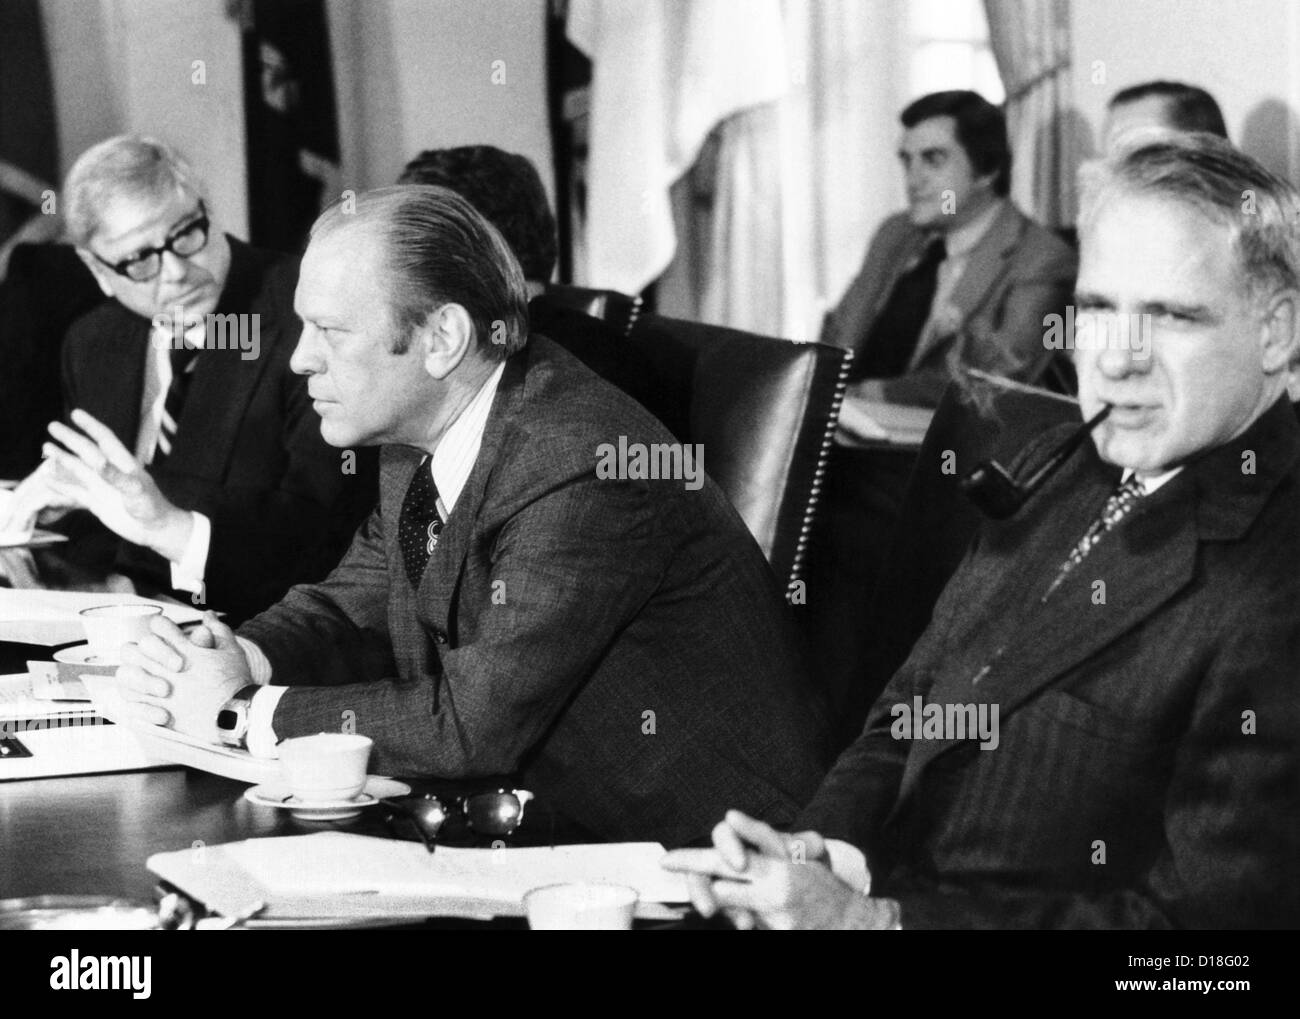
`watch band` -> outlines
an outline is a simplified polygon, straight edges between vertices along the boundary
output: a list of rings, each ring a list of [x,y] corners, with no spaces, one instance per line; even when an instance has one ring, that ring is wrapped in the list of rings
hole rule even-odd
[[[225,745],[246,749],[251,701],[260,688],[256,685],[245,685],[227,700],[218,713],[216,726],[219,739]]]

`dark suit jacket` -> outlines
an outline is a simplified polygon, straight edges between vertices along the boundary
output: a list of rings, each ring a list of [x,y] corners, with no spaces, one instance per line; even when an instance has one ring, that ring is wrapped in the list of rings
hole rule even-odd
[[[280,738],[331,730],[349,722],[377,743],[371,766],[377,772],[459,779],[514,773],[551,808],[601,839],[658,839],[674,845],[706,835],[728,806],[739,806],[780,825],[787,823],[812,793],[823,770],[824,724],[815,709],[777,585],[747,529],[711,480],[692,492],[679,481],[600,480],[594,469],[601,443],[671,442],[662,424],[547,339],[535,336],[506,366],[473,470],[416,592],[406,579],[395,535],[402,499],[421,457],[414,449],[384,448],[379,504],[337,570],[322,584],[300,587],[239,631],[264,649],[274,668],[273,682],[292,685],[278,705],[273,727]]]
[[[1058,568],[1120,478],[1088,445],[1015,519],[988,526],[940,599],[929,628],[873,709],[861,738],[840,758],[799,823],[856,843],[868,853],[877,893],[899,898],[905,927],[1058,927],[1062,928],[1295,926],[1300,920],[1300,569],[1300,428],[1285,398],[1236,440],[1191,463],[1106,536],[1045,604],[1041,600]],[[974,741],[891,739],[892,707],[920,695],[927,702],[999,705],[1000,743],[982,751]],[[1057,428],[1045,436],[1037,454],[1066,431]]]
[[[345,474],[345,454],[324,444],[303,380],[287,367],[300,329],[291,307],[298,260],[255,249],[231,238],[231,269],[215,313],[258,315],[258,357],[250,358],[231,341],[228,349],[208,349],[197,361],[171,456],[151,472],[165,495],[181,508],[202,512],[212,520],[212,537],[205,578],[206,604],[241,619],[275,602],[294,582],[318,579],[338,562],[356,525],[374,503],[374,455],[358,450],[356,474]],[[67,408],[82,408],[106,424],[128,448],[135,448],[151,323],[114,301],[104,304],[72,326],[64,348],[63,386]],[[163,589],[170,588],[169,565],[149,549],[124,547],[120,566],[130,575]],[[175,595],[189,602],[188,592]]]
[[[951,376],[950,359],[957,358],[960,364],[1028,380],[1038,378],[1051,359],[1051,351],[1044,348],[1044,316],[1063,311],[1071,296],[1077,270],[1077,256],[1067,244],[1004,201],[1000,212],[973,250],[949,300],[957,312],[955,342],[937,344],[924,352],[916,369],[884,384],[885,396],[894,402],[935,406]],[[899,276],[910,269],[920,257],[930,235],[913,224],[905,212],[886,218],[871,242],[861,270],[825,323],[821,341],[856,350],[884,307]]]
[[[12,252],[6,276],[0,281],[0,424],[0,478],[23,478],[39,465],[41,445],[47,438],[46,425],[61,417],[60,362],[63,339],[72,322],[106,299],[70,244],[19,244]]]

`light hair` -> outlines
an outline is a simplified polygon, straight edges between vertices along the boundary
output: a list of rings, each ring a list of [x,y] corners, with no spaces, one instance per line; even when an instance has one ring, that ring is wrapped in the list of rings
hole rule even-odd
[[[396,185],[363,192],[334,203],[319,216],[311,231],[312,238],[352,227],[373,229],[383,244],[386,276],[391,279],[388,307],[394,334],[389,350],[397,354],[406,353],[415,330],[441,305],[453,302],[465,308],[472,322],[478,349],[490,359],[501,360],[523,348],[528,336],[527,288],[521,267],[499,232],[465,199],[447,188],[429,185]]]
[[[144,199],[160,197],[170,192],[190,192],[202,200],[206,197],[203,183],[178,151],[167,143],[154,138],[135,135],[118,135],[100,142],[83,153],[70,170],[64,186],[64,203],[67,240],[84,248],[99,230],[103,213],[113,201],[124,199]]]
[[[1084,167],[1079,230],[1086,237],[1101,210],[1116,194],[1147,195],[1190,205],[1210,221],[1228,227],[1243,279],[1257,298],[1270,296],[1281,289],[1300,289],[1300,192],[1216,135],[1203,132],[1134,137],[1111,156]]]

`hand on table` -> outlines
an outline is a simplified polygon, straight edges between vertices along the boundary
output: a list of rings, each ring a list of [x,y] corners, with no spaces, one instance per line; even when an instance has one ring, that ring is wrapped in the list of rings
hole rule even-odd
[[[208,611],[203,622],[188,637],[170,620],[163,616],[151,623],[152,635],[139,643],[125,645],[122,654],[123,665],[118,669],[119,691],[129,710],[131,720],[168,727],[216,743],[216,718],[222,706],[237,691],[253,682],[248,662],[231,629]]]
[[[65,504],[81,506],[91,511],[102,523],[128,542],[149,547],[174,563],[181,560],[194,523],[190,514],[168,501],[144,467],[107,427],[82,410],[73,410],[72,419],[81,432],[54,421],[48,431],[63,447],[48,443],[42,448],[53,466],[46,483]]]
[[[693,905],[706,919],[721,910],[739,929],[886,929],[894,923],[897,913],[885,900],[866,898],[831,872],[825,841],[815,831],[786,835],[734,809],[713,829],[713,849],[682,849],[669,853],[662,864],[666,869],[686,874]]]

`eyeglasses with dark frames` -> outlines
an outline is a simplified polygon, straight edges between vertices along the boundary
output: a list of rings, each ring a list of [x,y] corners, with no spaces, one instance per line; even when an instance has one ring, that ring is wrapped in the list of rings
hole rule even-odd
[[[162,246],[144,249],[129,258],[116,262],[110,262],[95,254],[97,260],[118,274],[136,282],[147,282],[157,277],[161,271],[163,254],[169,252],[181,258],[190,258],[205,248],[209,238],[210,223],[204,202],[200,201],[197,211],[197,217],[177,228],[168,236]]]

